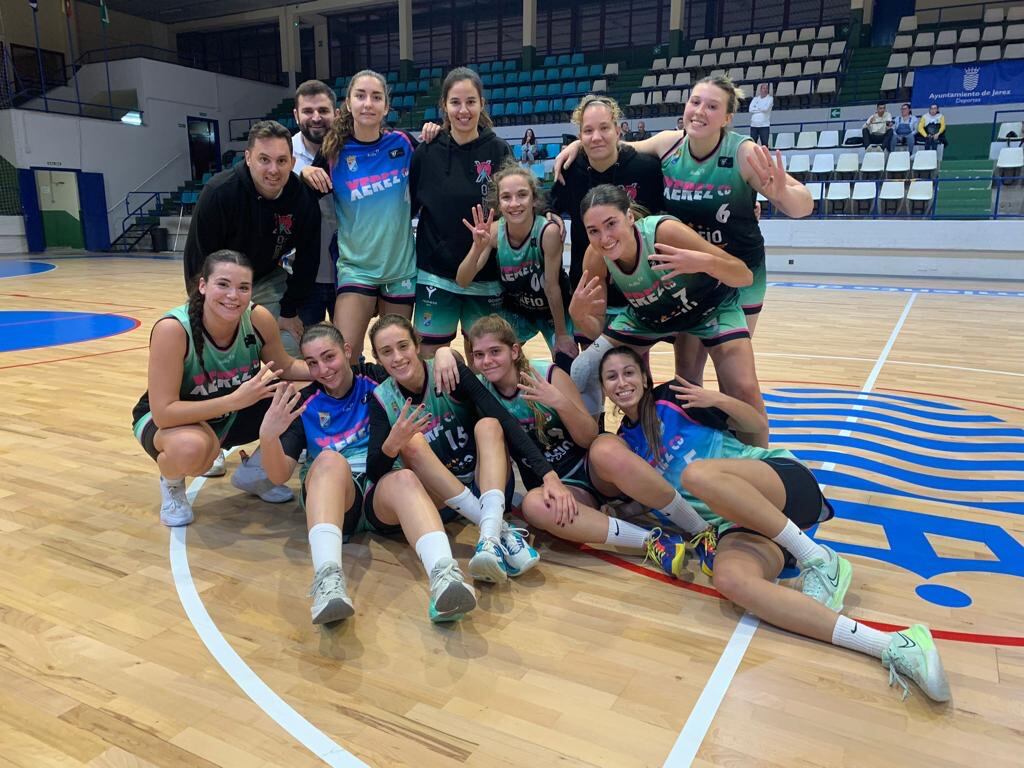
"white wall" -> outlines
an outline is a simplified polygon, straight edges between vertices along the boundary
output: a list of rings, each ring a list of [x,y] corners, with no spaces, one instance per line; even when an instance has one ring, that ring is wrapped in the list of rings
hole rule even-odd
[[[110,63],[112,88],[137,91],[145,125],[133,126],[116,122],[20,110],[0,111],[0,123],[9,122],[8,127],[0,127],[0,151],[4,132],[12,133],[14,154],[7,159],[19,168],[42,167],[77,169],[104,174],[111,239],[120,235],[126,193],[134,190],[171,191],[190,178],[186,116],[206,117],[220,122],[222,150],[227,148],[229,118],[264,115],[289,94],[286,88],[145,59],[133,59]],[[103,64],[86,67],[83,71],[83,99],[99,82],[105,100],[106,81]]]
[[[26,254],[28,249],[24,229],[24,219],[20,216],[0,216],[0,254]]]

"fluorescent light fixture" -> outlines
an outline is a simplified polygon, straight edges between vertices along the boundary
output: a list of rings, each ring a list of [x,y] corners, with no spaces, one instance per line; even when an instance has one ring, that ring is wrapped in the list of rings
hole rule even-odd
[[[121,121],[123,123],[136,126],[142,126],[142,121],[141,114],[136,111],[129,111],[124,115],[122,116]]]

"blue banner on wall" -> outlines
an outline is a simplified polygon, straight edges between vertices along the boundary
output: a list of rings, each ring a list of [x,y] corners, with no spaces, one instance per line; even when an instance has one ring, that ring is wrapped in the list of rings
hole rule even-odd
[[[981,105],[1017,102],[1024,102],[1024,60],[1007,61],[920,68],[916,70],[912,96],[912,107],[917,108],[926,108],[933,103],[943,106]]]

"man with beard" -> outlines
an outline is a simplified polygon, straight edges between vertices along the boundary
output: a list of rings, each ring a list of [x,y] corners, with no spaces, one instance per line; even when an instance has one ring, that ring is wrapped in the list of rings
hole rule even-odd
[[[295,158],[294,173],[301,174],[302,169],[312,163],[337,115],[336,96],[331,88],[319,80],[309,80],[299,85],[295,94],[295,106],[293,112],[299,130],[292,138],[293,154]],[[338,226],[332,198],[324,195],[320,200],[321,222],[321,239],[320,260],[313,291],[298,309],[298,316],[306,327],[322,321],[327,313],[333,322],[336,294],[336,264],[338,256],[337,235]]]

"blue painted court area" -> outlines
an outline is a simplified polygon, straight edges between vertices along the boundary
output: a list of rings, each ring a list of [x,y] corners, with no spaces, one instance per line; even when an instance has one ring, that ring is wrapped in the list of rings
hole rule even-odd
[[[136,319],[121,315],[41,310],[37,311],[0,311],[0,352],[70,344],[112,336],[134,329],[140,324]]]
[[[6,261],[0,259],[0,279],[18,277],[42,273],[56,269],[56,265],[46,262],[15,260]]]

